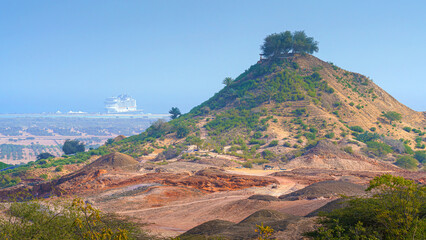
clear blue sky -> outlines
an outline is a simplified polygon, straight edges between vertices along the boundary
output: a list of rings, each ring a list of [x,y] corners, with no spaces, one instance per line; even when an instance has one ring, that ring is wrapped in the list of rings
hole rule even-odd
[[[32,1],[1,0],[0,8],[0,113],[24,113],[78,110],[93,112],[103,112],[103,102],[106,97],[126,93],[134,97],[145,112],[162,113],[177,105],[184,113],[207,99],[222,88],[221,80],[227,76],[236,77],[258,60],[259,48],[267,34],[288,30],[303,30],[318,41],[320,51],[314,55],[326,61],[331,61],[342,68],[369,76],[377,84],[403,103],[415,110],[426,111],[426,1],[250,1],[246,0],[206,1],[115,1],[102,0],[96,1]]]

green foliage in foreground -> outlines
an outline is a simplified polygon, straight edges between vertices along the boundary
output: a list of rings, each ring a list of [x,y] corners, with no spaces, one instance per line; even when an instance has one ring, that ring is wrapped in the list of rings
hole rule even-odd
[[[21,240],[40,240],[44,239],[55,240],[69,239],[88,240],[96,239],[100,240],[143,239],[151,239],[134,224],[125,219],[121,219],[116,216],[103,214],[89,204],[84,202],[80,199],[75,199],[71,202],[63,204],[36,200],[25,202],[13,202],[9,206],[5,205],[0,207],[7,208],[6,214],[0,217],[0,239]]]
[[[323,225],[315,231],[307,234],[314,237],[314,239],[328,240],[341,239],[345,240],[354,239],[384,239],[388,240],[419,239],[426,239],[426,186],[415,183],[402,177],[397,177],[390,175],[384,175],[375,178],[371,181],[367,191],[371,191],[375,194],[369,198],[355,198],[348,200],[348,206],[323,215],[320,222]]]

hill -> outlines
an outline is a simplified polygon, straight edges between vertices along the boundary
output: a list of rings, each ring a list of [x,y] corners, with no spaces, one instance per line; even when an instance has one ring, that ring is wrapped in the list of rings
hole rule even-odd
[[[331,63],[325,62],[309,54],[294,54],[284,58],[272,60],[265,59],[252,66],[208,100],[193,109],[188,113],[168,122],[157,121],[143,133],[112,143],[108,148],[112,151],[117,151],[128,154],[136,158],[155,160],[165,160],[179,158],[190,158],[192,154],[187,154],[188,150],[201,150],[207,153],[213,153],[235,156],[248,166],[257,163],[273,162],[285,163],[304,154],[321,140],[326,139],[347,153],[343,162],[360,157],[368,162],[372,158],[388,161],[383,166],[396,161],[403,154],[413,154],[413,150],[422,150],[425,146],[424,132],[426,125],[425,114],[412,110],[399,102],[363,75],[344,70]],[[308,163],[303,161],[288,165],[292,168]],[[339,163],[341,170],[352,164]],[[338,163],[323,166],[332,170]],[[368,169],[374,165],[370,161],[363,170]],[[390,118],[391,114],[396,114],[397,120]]]

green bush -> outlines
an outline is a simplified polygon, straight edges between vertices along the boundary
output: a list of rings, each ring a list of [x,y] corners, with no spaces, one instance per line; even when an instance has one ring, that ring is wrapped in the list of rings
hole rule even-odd
[[[414,154],[414,158],[420,162],[424,164],[425,162],[426,164],[426,151],[416,151]]]
[[[285,147],[291,147],[291,144],[288,142],[286,142],[282,145]]]
[[[261,154],[263,158],[267,160],[271,160],[271,159],[275,158],[275,154],[272,152],[268,150],[264,150]]]
[[[361,133],[364,132],[363,128],[359,126],[353,126],[349,127],[349,129],[355,132]]]
[[[367,191],[375,190],[374,194],[370,197],[355,197],[345,201],[341,208],[322,214],[319,222],[321,225],[317,230],[306,234],[316,240],[336,240],[340,239],[345,240],[354,239],[365,240],[369,239],[373,240],[384,239],[406,240],[411,239],[426,239],[426,232],[425,203],[426,189],[425,185],[417,184],[412,181],[399,177],[395,177],[389,174],[373,178]]]
[[[274,140],[270,142],[268,146],[269,147],[273,147],[278,145],[278,140]]]
[[[111,214],[105,214],[85,203],[80,199],[76,199],[71,202],[49,202],[38,200],[19,202],[12,202],[8,208],[7,214],[0,216],[0,239],[39,239],[60,240],[64,239],[71,240],[78,240],[101,239],[109,240],[128,239],[151,239],[147,234],[143,233],[137,225],[130,222],[128,218],[119,217]]]
[[[402,168],[410,170],[414,170],[417,169],[418,161],[414,158],[410,156],[400,156],[394,164]]]
[[[248,162],[245,162],[241,165],[245,168],[252,168],[253,166],[251,162],[247,161]]]
[[[343,148],[343,151],[347,152],[345,153],[353,154],[353,150],[351,146],[347,146]]]
[[[403,130],[407,131],[405,132],[409,132],[413,129],[410,127],[404,127]]]
[[[367,151],[378,157],[383,156],[389,153],[393,152],[392,148],[388,145],[384,143],[372,141],[368,141],[370,142],[366,142],[367,146]]]
[[[330,132],[330,133],[325,134],[325,137],[331,139],[332,137],[333,139],[335,135],[334,132]]]
[[[255,139],[250,139],[249,144],[252,145],[256,144],[263,145],[265,144],[265,140]]]

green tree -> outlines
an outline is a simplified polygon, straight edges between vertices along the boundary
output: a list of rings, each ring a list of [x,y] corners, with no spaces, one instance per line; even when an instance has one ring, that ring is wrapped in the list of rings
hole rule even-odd
[[[55,157],[55,156],[47,152],[42,153],[38,154],[36,159],[38,160],[47,159],[51,157]]]
[[[43,239],[56,240],[68,239],[71,240],[91,240],[95,239],[100,240],[151,239],[135,225],[126,220],[117,218],[116,216],[104,214],[87,203],[80,199],[75,199],[71,202],[60,202],[36,200],[21,202],[13,202],[9,205],[7,213],[0,216],[0,239],[39,240]]]
[[[262,53],[265,57],[272,59],[287,55],[291,52],[294,53],[310,53],[319,52],[318,43],[313,38],[306,35],[304,31],[296,31],[292,34],[289,30],[281,33],[276,33],[269,35],[264,39],[264,43],[261,47]]]
[[[426,239],[426,186],[403,178],[387,174],[375,178],[371,181],[367,191],[371,191],[374,194],[369,198],[354,198],[347,201],[347,207],[324,214],[320,221],[322,225],[318,230],[307,234],[317,239],[390,239],[388,240],[422,239]]]
[[[318,52],[319,48],[318,47],[318,42],[315,41],[312,37],[308,37],[305,33],[304,31],[297,31],[293,33],[293,43],[292,47],[293,53],[307,53],[311,54],[315,52]]]
[[[79,141],[80,140],[69,140],[69,139],[65,141],[63,146],[62,149],[63,150],[65,154],[74,154],[79,152],[83,152],[85,151],[85,147],[84,143]]]
[[[174,107],[173,106],[169,112],[171,114],[170,118],[171,116],[171,119],[175,119],[179,117],[180,115],[181,117],[181,113],[179,109],[180,108]]]
[[[390,121],[390,123],[391,125],[393,121],[400,121],[402,119],[402,115],[401,114],[394,111],[389,111],[382,114],[382,116],[386,118]]]
[[[288,54],[291,51],[292,47],[292,39],[293,37],[290,31],[286,31],[278,34],[276,33],[269,35],[264,39],[264,43],[261,47],[262,52],[264,56],[269,58],[273,58]]]
[[[232,84],[234,80],[235,79],[233,79],[230,77],[226,77],[223,81],[222,83],[226,86],[228,86]]]

